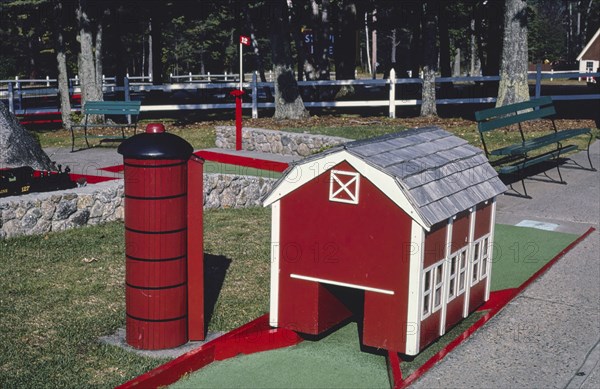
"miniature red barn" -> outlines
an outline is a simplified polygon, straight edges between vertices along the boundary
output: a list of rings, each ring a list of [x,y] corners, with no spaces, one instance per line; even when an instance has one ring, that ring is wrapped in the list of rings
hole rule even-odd
[[[489,298],[492,245],[494,228],[495,197],[507,190],[481,151],[465,141],[437,127],[427,127],[346,144],[303,160],[289,168],[263,203],[272,207],[272,240],[270,325],[313,335],[321,334],[350,317],[351,312],[339,297],[339,289],[349,288],[364,292],[362,339],[364,345],[414,356]]]

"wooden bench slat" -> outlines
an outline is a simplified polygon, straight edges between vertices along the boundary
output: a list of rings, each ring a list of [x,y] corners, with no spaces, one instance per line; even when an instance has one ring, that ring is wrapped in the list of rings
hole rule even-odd
[[[82,137],[86,139],[86,145],[88,138],[100,138],[109,141],[119,141],[125,139],[124,128],[137,128],[137,122],[141,108],[141,101],[89,101],[84,103],[82,112],[86,117],[86,124],[71,125],[72,145],[72,151],[74,151],[75,135],[74,128],[84,128],[84,134]],[[88,115],[123,116],[131,118],[131,123],[121,124],[123,123],[88,123]],[[95,135],[87,134],[89,128],[120,128],[123,136],[111,135]]]
[[[85,114],[88,115],[135,115],[139,114],[139,110],[129,109],[116,109],[118,108],[110,109],[91,109],[89,108],[85,110]]]
[[[507,146],[490,152],[491,155],[513,155],[524,154],[532,150],[538,149],[573,137],[590,133],[591,129],[587,128],[582,128],[580,129],[572,129],[560,131],[556,133],[547,134],[547,135],[531,139],[524,142]]]
[[[550,116],[554,115],[556,113],[554,108],[555,107],[551,106],[531,111],[503,117],[492,120],[482,122],[478,123],[479,131],[484,132],[524,122],[530,120],[541,119]]]
[[[508,174],[513,173],[517,171],[551,159],[556,157],[560,154],[579,149],[577,145],[570,145],[558,150],[554,150],[548,153],[543,154],[516,164],[501,167],[498,171],[502,174]]]
[[[84,104],[86,105],[93,106],[111,106],[115,105],[120,106],[139,106],[141,105],[141,101],[88,101]]]
[[[552,104],[552,100],[551,97],[546,96],[535,99],[532,99],[528,101],[512,104],[500,107],[486,109],[475,112],[475,117],[477,122],[489,119],[494,117],[501,116],[520,111],[534,108],[547,106]]]

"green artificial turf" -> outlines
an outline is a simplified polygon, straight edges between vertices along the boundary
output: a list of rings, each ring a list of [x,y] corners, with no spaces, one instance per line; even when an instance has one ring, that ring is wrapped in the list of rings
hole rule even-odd
[[[277,178],[281,177],[282,173],[273,171],[242,166],[211,161],[204,161],[204,173],[209,173],[228,174],[250,176],[269,178]]]
[[[562,250],[579,237],[573,234],[562,233],[532,228],[497,224],[495,228],[495,239],[493,253],[493,259],[491,285],[491,290],[495,291],[518,287],[558,254]]]
[[[212,364],[194,374],[188,375],[170,388],[232,388],[236,387],[259,388],[284,388],[288,387],[303,388],[389,388],[385,357],[360,351],[357,323],[351,323],[318,341],[306,341],[292,347],[234,358]]]

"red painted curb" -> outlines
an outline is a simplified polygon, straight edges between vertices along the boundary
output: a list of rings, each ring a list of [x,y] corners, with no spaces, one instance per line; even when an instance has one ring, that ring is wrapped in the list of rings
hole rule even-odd
[[[452,341],[445,347],[433,356],[414,372],[404,380],[401,383],[397,388],[406,388],[418,379],[459,345],[467,339],[506,306],[509,302],[543,274],[568,252],[588,236],[597,229],[590,227],[587,231],[564,249],[517,288],[497,291],[494,299],[491,298],[484,306],[489,306],[490,311],[482,317],[464,332]]]
[[[206,160],[211,161],[241,166],[250,167],[263,170],[282,172],[288,168],[289,164],[283,162],[273,161],[236,155],[214,152],[205,150],[201,150],[194,153],[196,155]]]
[[[124,165],[122,164],[120,165],[109,166],[107,167],[101,168],[98,170],[102,170],[115,173],[119,172],[124,171]]]
[[[242,354],[249,354],[292,346],[297,344],[303,340],[293,331],[279,328],[271,328],[268,321],[268,313],[211,341],[204,344],[198,348],[183,355],[144,374],[117,387],[121,389],[125,389],[134,387],[155,388],[171,384],[179,380],[183,375],[197,370],[213,362],[227,359]]]
[[[211,151],[201,150],[194,153],[194,155],[198,156],[208,161],[218,162],[221,163],[254,168],[264,170],[279,172],[283,172],[288,168],[289,164],[282,162],[272,161],[254,158],[235,155],[213,152]],[[124,165],[115,165],[98,169],[116,173],[124,170]]]

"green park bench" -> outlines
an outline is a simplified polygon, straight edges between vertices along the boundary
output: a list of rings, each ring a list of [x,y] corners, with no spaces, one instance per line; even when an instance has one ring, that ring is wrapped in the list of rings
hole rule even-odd
[[[90,146],[88,138],[99,138],[103,141],[121,141],[126,138],[124,129],[133,128],[135,135],[137,128],[137,123],[140,111],[141,101],[89,101],[84,104],[82,112],[85,116],[84,123],[71,126],[72,147],[72,151],[74,151],[76,137],[84,137],[88,149]],[[121,128],[121,137],[115,137],[115,135],[92,135],[87,132],[91,128]],[[128,119],[126,123],[107,122],[107,118],[124,116]],[[98,115],[103,117],[103,121],[99,123],[93,122],[89,120],[91,115]],[[77,136],[74,134],[76,129],[83,129],[83,136]]]
[[[561,184],[564,183],[559,167],[560,163],[559,157],[568,152],[579,149],[577,145],[563,143],[569,139],[586,134],[590,136],[587,147],[587,154],[591,170],[595,170],[592,165],[589,149],[592,139],[591,128],[583,128],[558,130],[552,117],[556,112],[551,97],[542,97],[527,101],[479,111],[475,113],[481,140],[487,157],[500,174],[517,174],[522,183],[525,197],[528,197],[524,181],[524,170],[529,167],[550,160],[555,160]],[[521,138],[521,142],[491,150],[487,146],[485,133],[517,124]],[[526,138],[521,124],[528,121],[550,117],[552,124],[552,132],[537,137]]]

